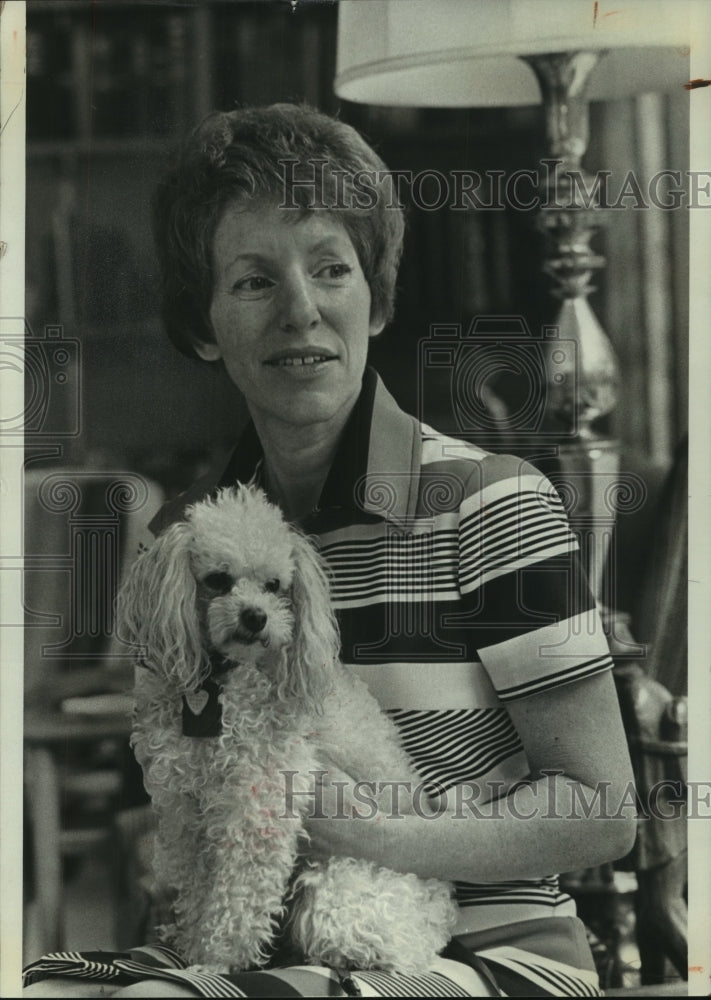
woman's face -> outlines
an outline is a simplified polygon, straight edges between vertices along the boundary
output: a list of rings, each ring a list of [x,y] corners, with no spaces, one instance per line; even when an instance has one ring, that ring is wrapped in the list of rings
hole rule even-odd
[[[288,210],[265,204],[246,206],[235,202],[227,208],[216,229],[213,251],[214,281],[210,315],[216,342],[197,345],[198,352],[206,361],[222,358],[230,377],[243,394],[255,422],[272,419],[296,426],[332,421],[341,426],[359,394],[369,339],[383,327],[370,319],[371,293],[348,233],[336,218],[322,211],[299,216]]]

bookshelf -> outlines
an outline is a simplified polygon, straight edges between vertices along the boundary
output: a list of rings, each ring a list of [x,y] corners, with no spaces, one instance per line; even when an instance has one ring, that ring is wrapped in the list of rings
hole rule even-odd
[[[181,137],[211,109],[283,100],[308,101],[333,112],[338,105],[331,88],[335,65],[336,4],[330,1],[300,5],[294,14],[290,3],[239,0],[28,0],[26,7],[27,43],[27,317],[35,333],[55,324],[81,343],[82,420],[79,438],[63,441],[63,460],[71,464],[96,461],[102,454],[109,460],[149,473],[181,465],[183,455],[232,439],[244,413],[232,387],[212,370],[181,358],[168,343],[158,318],[158,281],[150,228],[150,199],[154,184]]]
[[[335,53],[336,3],[329,0],[293,8],[285,2],[207,0],[157,3],[147,0],[27,0],[28,158],[70,155],[120,155],[124,149],[151,154],[175,139],[212,108],[289,99],[309,101],[331,111],[337,106],[332,90]]]
[[[93,4],[79,0],[48,3],[32,0],[27,4],[28,156],[71,153],[120,153],[125,142],[136,152],[144,142],[148,151],[206,111],[209,103],[209,59],[200,58],[200,53],[209,51],[211,6],[160,5],[130,2],[121,4],[101,0]]]

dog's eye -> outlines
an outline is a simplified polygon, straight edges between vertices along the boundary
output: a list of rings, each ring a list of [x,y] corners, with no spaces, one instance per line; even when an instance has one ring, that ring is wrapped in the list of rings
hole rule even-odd
[[[203,580],[203,583],[210,589],[220,594],[226,594],[230,592],[234,584],[234,579],[227,572],[216,572],[208,574]]]
[[[281,588],[280,580],[276,577],[265,582],[264,586],[264,590],[268,592],[274,593],[278,592]]]

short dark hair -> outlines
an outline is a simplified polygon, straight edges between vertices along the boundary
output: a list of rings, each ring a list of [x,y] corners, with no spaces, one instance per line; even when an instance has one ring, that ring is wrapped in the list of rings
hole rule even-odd
[[[183,353],[195,358],[195,343],[214,341],[209,315],[213,289],[212,253],[215,230],[227,206],[236,200],[269,200],[302,213],[309,210],[325,210],[338,216],[352,241],[371,293],[371,318],[384,324],[392,318],[397,272],[402,249],[404,220],[387,167],[354,128],[306,105],[276,104],[209,114],[189,136],[172,167],[159,182],[153,200],[153,229],[162,277],[163,319],[172,342]]]

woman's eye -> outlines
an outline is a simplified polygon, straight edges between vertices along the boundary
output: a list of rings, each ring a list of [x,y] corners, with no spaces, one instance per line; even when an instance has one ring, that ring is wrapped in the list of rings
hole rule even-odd
[[[234,579],[230,574],[223,572],[216,572],[208,574],[203,580],[203,583],[211,590],[223,595],[229,593],[234,585]]]
[[[274,593],[278,592],[281,588],[280,581],[278,578],[274,578],[267,581],[264,585],[264,590],[268,592]]]
[[[335,280],[345,277],[352,272],[352,268],[350,265],[343,263],[333,263],[335,264],[330,264],[323,268],[318,272],[318,276]]]
[[[261,275],[255,275],[241,279],[234,284],[233,289],[235,292],[248,293],[258,293],[266,290],[272,287],[274,283],[271,279]]]

